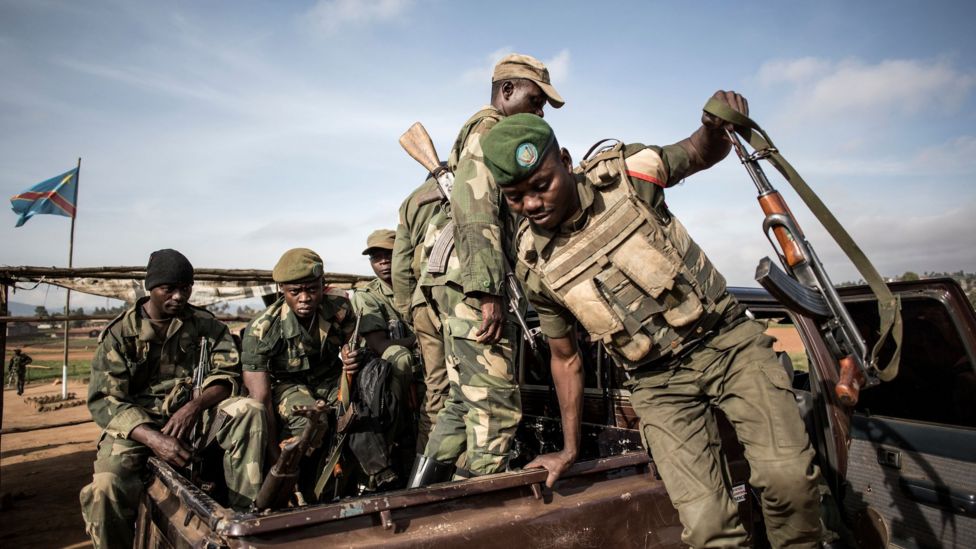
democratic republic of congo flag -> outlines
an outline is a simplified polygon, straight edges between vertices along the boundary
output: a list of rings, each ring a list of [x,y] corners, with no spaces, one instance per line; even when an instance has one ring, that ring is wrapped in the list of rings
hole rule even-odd
[[[42,182],[21,193],[10,198],[13,211],[20,216],[15,226],[20,227],[35,214],[55,214],[74,218],[76,212],[78,167],[62,174]]]

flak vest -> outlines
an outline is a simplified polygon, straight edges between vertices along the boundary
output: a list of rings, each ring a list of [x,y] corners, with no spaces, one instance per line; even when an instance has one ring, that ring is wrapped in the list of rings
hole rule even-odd
[[[623,144],[619,143],[582,162],[577,169],[594,188],[594,200],[582,229],[553,237],[552,252],[546,258],[538,257],[529,224],[523,225],[518,252],[519,260],[539,277],[543,283],[581,323],[594,341],[601,341],[626,370],[633,370],[659,359],[676,356],[707,336],[734,302],[727,294],[725,280],[676,218],[671,217],[663,206],[660,212],[653,211],[636,196],[628,179]],[[649,155],[642,159],[631,156],[633,164],[647,163]],[[643,166],[633,166],[639,172]]]

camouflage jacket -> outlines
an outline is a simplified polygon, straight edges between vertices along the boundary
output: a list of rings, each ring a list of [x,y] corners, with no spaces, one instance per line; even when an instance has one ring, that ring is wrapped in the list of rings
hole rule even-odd
[[[376,331],[388,332],[390,321],[403,321],[402,317],[394,307],[394,290],[382,281],[376,278],[363,287],[356,290],[352,300],[352,307],[358,319],[360,335]]]
[[[240,380],[240,365],[238,352],[227,328],[205,309],[189,306],[177,317],[173,318],[162,343],[158,342],[155,332],[142,311],[142,305],[148,301],[148,297],[142,299],[110,323],[102,333],[92,362],[91,379],[89,385],[88,406],[94,421],[110,435],[125,439],[137,425],[149,423],[160,425],[182,404],[189,400],[189,383],[199,359],[200,338],[206,337],[212,345],[210,375],[204,379],[204,388],[220,381],[230,384],[235,394]]]
[[[429,178],[404,200],[399,211],[399,219],[392,258],[392,271],[394,303],[396,309],[403,319],[411,321],[410,309],[424,303],[424,297],[418,284],[427,268],[427,257],[424,244],[432,219],[446,208],[446,202],[443,198],[435,199],[441,193],[435,179]]]
[[[481,292],[497,295],[504,294],[504,280],[506,269],[504,254],[512,255],[512,242],[515,226],[514,220],[484,163],[480,140],[503,116],[498,110],[487,105],[469,119],[462,128],[452,150],[448,163],[455,172],[455,181],[451,199],[454,220],[456,225],[456,251],[461,271],[457,277],[464,293]]]
[[[21,353],[20,355],[12,355],[8,364],[9,371],[23,371],[27,366],[33,362],[33,358],[25,353]]]
[[[297,318],[281,297],[248,325],[243,339],[242,364],[243,371],[268,372],[273,382],[282,381],[303,383],[312,388],[331,386],[337,382],[343,366],[339,356],[340,349],[349,339],[355,327],[355,317],[351,310],[350,302],[342,291],[330,290],[325,296],[317,314],[318,330],[312,335],[300,324]]]

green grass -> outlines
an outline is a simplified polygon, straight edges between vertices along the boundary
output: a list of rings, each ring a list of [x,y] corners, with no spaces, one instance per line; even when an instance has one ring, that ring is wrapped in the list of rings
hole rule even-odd
[[[62,360],[35,360],[31,365],[38,365],[48,367],[51,369],[28,368],[29,381],[35,381],[49,379],[60,378],[62,374]],[[82,360],[69,360],[68,374],[70,378],[78,378],[89,377],[90,373],[91,365],[90,361]]]
[[[800,371],[807,372],[809,368],[808,357],[804,351],[799,353],[789,353],[793,365],[794,371]]]

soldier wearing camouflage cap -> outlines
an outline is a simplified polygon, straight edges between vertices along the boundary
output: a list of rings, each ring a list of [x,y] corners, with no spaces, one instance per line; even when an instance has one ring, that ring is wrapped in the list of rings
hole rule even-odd
[[[88,404],[93,420],[104,430],[98,443],[92,483],[82,489],[80,497],[86,529],[96,547],[132,547],[137,507],[142,496],[146,460],[153,455],[177,467],[184,467],[193,459],[190,440],[197,422],[204,422],[205,441],[215,441],[223,450],[224,476],[229,489],[227,505],[239,511],[247,510],[261,487],[267,431],[263,405],[250,398],[230,396],[239,393],[241,374],[239,356],[228,329],[209,312],[188,304],[193,282],[193,267],[180,252],[166,249],[151,254],[144,283],[148,294],[110,323],[102,333],[92,362]],[[204,380],[201,395],[191,398],[190,378],[199,361],[201,337],[209,340],[211,372]]]
[[[428,372],[427,387],[443,386],[444,377],[451,379],[448,394],[410,484],[421,485],[445,479],[459,455],[464,454],[466,465],[460,476],[488,474],[506,469],[508,453],[522,410],[513,368],[513,344],[518,332],[504,304],[505,251],[512,235],[508,213],[482,161],[480,141],[502,118],[520,113],[542,114],[546,102],[558,109],[565,102],[552,85],[547,68],[529,55],[512,54],[498,62],[492,75],[491,104],[481,109],[464,124],[448,157],[448,168],[457,174],[450,202],[442,201],[432,213],[421,245],[427,267],[418,283],[443,328],[446,371]],[[416,193],[410,197],[416,199],[423,195]]]
[[[625,370],[633,407],[641,421],[641,431],[683,524],[682,541],[694,547],[741,546],[748,542],[735,505],[726,490],[710,433],[716,432],[711,407],[720,408],[734,425],[751,467],[750,484],[760,491],[768,537],[773,547],[818,547],[821,535],[817,481],[819,473],[785,370],[777,360],[763,325],[748,319],[734,297],[727,292],[724,279],[664,203],[664,189],[721,160],[730,150],[719,121],[706,113],[701,127],[689,138],[663,148],[610,143],[587,158],[574,171],[568,151],[560,148],[553,130],[538,116],[520,115],[501,121],[482,142],[486,164],[513,211],[523,216],[517,239],[517,274],[537,312],[551,351],[551,371],[559,396],[564,436],[564,450],[538,457],[526,467],[546,467],[550,486],[577,458],[583,379],[576,334],[577,321],[594,341],[601,341],[619,367]],[[747,101],[735,92],[717,92],[714,97],[747,114]]]
[[[308,248],[295,248],[285,252],[274,267],[272,277],[283,295],[247,325],[242,343],[242,363],[245,383],[252,397],[264,403],[268,411],[270,432],[268,448],[271,459],[277,459],[279,441],[301,434],[308,423],[307,417],[293,413],[294,406],[313,406],[317,399],[325,399],[330,405],[336,402],[340,374],[344,371],[352,373],[359,367],[356,352],[347,352],[345,346],[355,327],[355,318],[344,292],[324,288],[324,266],[320,256]]]

